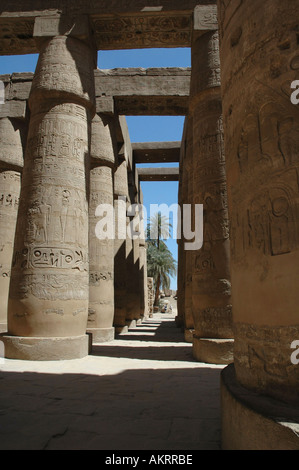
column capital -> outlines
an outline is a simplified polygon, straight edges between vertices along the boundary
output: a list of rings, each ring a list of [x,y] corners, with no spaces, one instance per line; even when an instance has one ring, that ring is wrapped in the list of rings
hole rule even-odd
[[[94,68],[97,69],[97,49],[89,17],[88,15],[72,16],[61,14],[56,14],[51,16],[46,16],[36,17],[34,25],[33,36],[39,48],[40,49],[45,40],[48,40],[57,36],[65,36],[83,41],[95,50]]]

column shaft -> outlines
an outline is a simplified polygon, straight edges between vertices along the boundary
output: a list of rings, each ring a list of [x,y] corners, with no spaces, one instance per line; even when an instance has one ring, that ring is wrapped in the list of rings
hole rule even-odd
[[[1,294],[0,301],[0,332],[7,332],[7,314],[9,287],[13,254],[13,249],[20,194],[21,182],[21,175],[23,164],[22,130],[19,121],[11,120],[7,118],[0,119],[0,290]]]
[[[110,341],[114,339],[114,329],[113,325],[114,313],[114,232],[109,232],[113,222],[114,199],[113,194],[113,169],[115,162],[115,146],[113,134],[113,121],[101,115],[96,115],[93,120],[92,125],[91,150],[90,194],[89,215],[89,254],[90,258],[89,279],[89,306],[87,328],[87,332],[92,334],[93,343]],[[97,224],[101,225],[98,233]]]
[[[188,242],[184,237],[183,241],[184,259],[184,284],[185,288],[184,299],[184,334],[186,342],[193,343],[194,324],[194,320],[192,311],[193,307],[192,302],[192,288],[193,264],[194,252],[185,249],[185,242],[190,243],[190,239]],[[194,198],[193,177],[194,173],[193,168],[193,116],[188,116],[186,131],[186,149],[183,162],[183,205],[188,205],[192,207]]]
[[[135,326],[140,320],[141,303],[140,298],[140,276],[139,253],[139,239],[133,239],[131,227],[135,216],[128,216],[127,244],[126,242],[127,250],[127,278],[126,282],[127,296],[127,322],[128,326]],[[133,206],[136,202],[136,192],[133,184],[129,185],[130,203],[128,203],[128,207]]]
[[[297,2],[285,3],[269,0],[262,2],[256,1],[244,2],[236,10],[227,8],[219,1],[219,16],[221,35],[222,87],[224,123],[232,246],[232,270],[234,325],[236,337],[235,348],[235,367],[238,380],[246,387],[278,398],[299,400],[299,382],[298,367],[291,363],[291,343],[299,338],[298,304],[299,300],[298,282],[299,276],[299,202],[298,179],[299,154],[298,107],[291,103],[291,84],[298,76],[298,22],[299,6]]]
[[[299,448],[298,404],[299,400],[299,377],[296,351],[292,350],[292,343],[299,340],[298,304],[299,254],[299,189],[298,182],[299,158],[298,107],[291,103],[292,82],[299,78],[298,32],[299,2],[282,2],[278,0],[253,1],[249,2],[237,2],[233,5],[218,0],[218,14],[220,31],[223,109],[228,188],[228,197],[231,231],[231,260],[232,294],[235,336],[234,363],[222,371],[222,448],[226,450],[294,450]],[[295,351],[295,362],[291,357]]]
[[[116,218],[116,234],[114,248],[114,259],[115,281],[114,285],[115,293],[115,306],[114,325],[116,333],[122,333],[127,331],[128,329],[126,321],[127,315],[127,242],[126,236],[127,222],[126,214],[128,197],[128,184],[127,161],[120,158],[114,175],[114,203]],[[120,222],[123,222],[124,226],[120,225]],[[123,217],[124,221],[121,220]]]
[[[70,37],[58,36],[44,41],[42,46],[30,97],[31,113],[16,234],[8,310],[8,336],[5,340],[7,357],[37,360],[44,360],[80,357],[88,355],[88,337],[86,331],[89,292],[88,285],[88,207],[90,126],[94,103],[94,82],[93,78],[94,60],[92,49],[82,41]]]
[[[191,111],[193,118],[193,161],[194,191],[193,200],[194,204],[204,204],[204,220],[203,247],[193,254],[192,296],[195,331],[193,341],[193,354],[198,361],[225,364],[233,361],[233,343],[230,272],[229,265],[229,239],[225,161],[223,145],[223,134],[220,77],[220,69],[218,31],[210,31],[199,37],[194,37],[192,48]]]

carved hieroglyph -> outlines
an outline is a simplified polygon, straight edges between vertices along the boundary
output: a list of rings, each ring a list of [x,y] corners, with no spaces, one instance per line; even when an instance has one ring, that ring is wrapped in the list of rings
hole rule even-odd
[[[299,338],[298,302],[299,254],[299,189],[298,185],[299,141],[298,123],[299,108],[291,103],[291,82],[299,78],[298,28],[299,2],[282,3],[277,0],[251,1],[218,1],[221,35],[222,91],[229,202],[231,230],[233,305],[236,336],[235,349],[235,365],[237,377],[241,384],[260,393],[267,394],[286,400],[299,400],[298,387],[299,383],[298,366],[291,364],[291,343]]]
[[[148,296],[148,312],[150,317],[152,317],[154,312],[154,285],[153,278],[149,278],[148,276],[147,280]]]
[[[115,160],[114,147],[110,125],[111,123],[103,117],[96,115],[93,121],[92,126],[91,161],[92,166],[90,178],[89,230],[89,253],[90,257],[89,278],[89,305],[87,331],[92,334],[94,342],[114,340],[114,330],[113,326],[114,310],[114,240],[109,235],[107,238],[99,239],[96,233],[96,227],[102,217],[107,218],[107,212],[101,210],[101,217],[96,217],[97,208],[101,205],[107,205],[113,208],[113,168]]]
[[[88,169],[90,125],[94,102],[93,71],[94,66],[92,50],[87,44],[74,38],[60,36],[45,41],[42,47],[33,84],[30,98],[31,116],[22,185],[9,299],[8,322],[8,331],[10,335],[22,337],[43,338],[85,337],[88,307],[88,202],[87,183],[89,179]]]
[[[7,328],[7,307],[13,250],[16,224],[19,205],[19,201],[21,182],[21,173],[23,165],[23,151],[20,128],[17,123],[5,118],[0,120],[0,290],[1,294],[0,301],[0,328],[5,332]]]
[[[231,287],[229,265],[229,237],[225,164],[223,144],[223,132],[220,81],[220,67],[218,31],[212,31],[194,40],[192,48],[193,70],[192,68],[190,111],[193,118],[193,178],[194,191],[193,200],[194,204],[203,204],[204,208],[203,235],[203,245],[201,249],[193,254],[192,296],[195,331],[193,342],[193,350],[196,358],[210,362],[226,363],[232,361],[232,334]],[[206,352],[201,356],[201,346],[207,338],[211,339],[209,346],[215,347],[210,356]],[[223,340],[227,340],[227,352],[223,355]],[[216,354],[219,345],[219,355]]]
[[[95,35],[99,49],[113,49],[117,48],[122,49],[130,48],[165,47],[173,47],[178,44],[182,46],[189,47],[191,40],[191,29],[192,19],[190,14],[165,15],[157,16],[142,14],[144,15],[138,15],[111,17],[112,16],[103,17],[94,21]]]

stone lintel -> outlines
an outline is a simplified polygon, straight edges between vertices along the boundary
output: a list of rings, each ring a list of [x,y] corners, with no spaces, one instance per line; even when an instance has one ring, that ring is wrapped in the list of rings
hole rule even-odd
[[[144,69],[126,68],[124,69],[102,70],[96,70],[95,73],[97,109],[97,113],[112,115],[114,114],[123,115],[186,115],[188,111],[191,70],[190,68],[158,68]],[[0,80],[4,83],[5,87],[6,100],[28,100],[34,75],[33,73],[15,73],[11,75],[0,75]]]
[[[75,22],[73,33],[81,37],[83,22],[79,21],[86,15],[92,26],[97,50],[106,50],[163,47],[191,47],[194,20],[193,13],[198,4],[198,0],[187,0],[183,2],[181,0],[161,1],[161,5],[149,5],[150,1],[146,0],[134,0],[129,2],[122,0],[79,0],[75,2],[71,0],[50,0],[44,3],[37,0],[29,0],[23,3],[18,0],[10,0],[0,13],[0,55],[18,55],[38,52],[38,42],[34,39],[58,31],[63,34],[69,33],[69,29],[58,20],[60,16],[70,18],[80,18]],[[207,30],[211,28],[209,19],[205,17],[197,22],[202,29],[202,21],[206,22]],[[47,30],[36,23],[36,17],[41,22],[40,17],[48,23]],[[216,5],[216,0],[208,0],[213,5],[203,5],[207,8]]]
[[[121,68],[123,69],[95,70],[95,81],[97,100],[98,112],[106,112],[110,113],[115,110],[116,113],[120,115],[187,115],[188,111],[190,87],[191,68],[151,68],[147,69],[139,68]],[[109,97],[113,97],[113,101]]]
[[[151,68],[147,69],[137,68],[124,68],[100,70],[98,68],[95,72],[95,77],[96,93],[98,97],[107,95],[109,89],[109,96],[137,96],[180,96],[184,97],[189,96],[191,75],[191,68],[177,68]]]
[[[138,143],[134,143],[132,144],[134,160],[135,164],[152,163],[179,163],[180,161],[181,141],[175,142],[160,142]]]
[[[4,104],[0,104],[0,118],[4,118],[6,117],[10,118],[23,119],[26,117],[27,106],[27,102],[29,95],[34,74],[30,73],[15,73],[11,75],[7,74],[3,75],[0,75],[0,82],[4,83],[5,91],[5,100]]]
[[[178,181],[179,179],[179,168],[138,168],[138,170],[139,180],[147,182],[154,181],[158,182],[159,181]]]
[[[8,101],[3,104],[0,104],[0,118],[8,118],[25,119],[26,117],[26,110],[27,108],[26,101]]]

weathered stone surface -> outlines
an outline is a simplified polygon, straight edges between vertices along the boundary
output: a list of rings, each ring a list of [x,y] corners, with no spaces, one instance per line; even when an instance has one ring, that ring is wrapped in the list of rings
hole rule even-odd
[[[149,163],[180,163],[181,140],[177,142],[155,142],[137,143],[133,143],[132,145],[134,160],[136,164]]]
[[[92,49],[86,44],[78,39],[64,36],[59,36],[54,39],[46,42],[42,48],[32,84],[35,100],[31,100],[31,109],[35,104],[39,105],[39,99],[43,102],[49,99],[53,104],[54,97],[59,97],[60,93],[67,94],[70,100],[87,108],[94,108],[95,94],[93,72],[95,65]]]
[[[126,243],[127,254],[126,254],[128,275],[126,280],[127,318],[126,318],[128,326],[135,324],[140,320],[141,305],[140,286],[140,255],[139,238],[133,237],[133,230],[137,232],[139,225],[138,214],[135,210],[131,211],[130,209],[134,204],[138,204],[137,196],[133,182],[133,178],[131,173],[131,184],[129,184],[129,192],[130,198],[127,204],[128,215],[127,220],[128,225]]]
[[[147,280],[148,296],[148,312],[150,317],[153,315],[154,311],[154,285],[153,278],[149,278],[148,276]]]
[[[38,44],[34,39],[34,34],[43,37],[49,34],[55,35],[59,34],[85,36],[85,30],[82,34],[82,27],[88,19],[92,25],[97,50],[101,50],[158,47],[190,47],[194,21],[193,12],[199,1],[191,0],[185,2],[171,1],[165,0],[162,5],[148,5],[148,1],[137,0],[132,2],[117,1],[87,1],[73,2],[69,0],[53,0],[49,3],[30,1],[25,6],[17,0],[12,0],[0,14],[0,53],[5,54],[35,53],[38,49]],[[198,14],[195,23],[202,28],[211,29],[209,9],[213,15],[216,0],[208,0],[203,2],[205,6],[205,15]],[[45,28],[35,24],[43,21],[49,25]],[[63,18],[72,18],[71,24]]]
[[[23,156],[22,131],[18,122],[6,118],[0,120],[0,290],[1,294],[0,299],[0,329],[7,331],[7,307],[13,252],[13,248],[16,224],[19,205],[19,200],[21,184],[21,173],[23,165]]]
[[[140,181],[178,181],[179,177],[179,168],[138,168],[138,176]]]
[[[212,364],[231,364],[234,360],[234,339],[215,339],[198,337],[195,332],[193,336],[193,357],[200,362]]]
[[[92,165],[101,165],[113,168],[115,166],[115,162],[117,149],[116,137],[114,125],[114,121],[106,116],[96,114],[92,122],[92,128],[91,147],[90,154],[92,162]]]
[[[18,120],[12,119],[4,118],[0,120],[0,168],[5,169],[12,168],[20,170],[22,169],[24,164],[23,149],[23,141],[25,138],[24,131],[26,130],[26,126],[24,126]]]
[[[237,379],[234,366],[230,364],[221,374],[222,430],[222,450],[298,450],[299,446],[299,415],[298,410],[278,400],[271,399],[258,393],[248,390],[241,385]]]
[[[56,361],[77,359],[84,358],[90,349],[90,341],[88,335],[62,338],[28,337],[9,336],[6,334],[0,337],[1,341],[3,341],[5,349],[5,355],[11,359],[16,359],[28,361]]]
[[[184,242],[183,237],[180,237],[177,242],[178,244],[178,266],[177,283],[178,287],[177,308],[177,312],[176,323],[178,328],[183,328],[184,322],[185,300],[185,282],[186,278],[185,273],[185,257]],[[186,135],[188,123],[188,117],[186,117],[184,124],[183,134],[180,151],[180,164],[178,196],[178,203],[181,208],[184,203],[185,193],[186,189],[184,183],[183,185],[184,169],[183,162],[185,157],[186,147]],[[183,220],[183,216],[181,212],[181,217],[180,221],[182,225]]]
[[[114,198],[113,179],[113,170],[115,165],[117,146],[113,123],[113,120],[101,115],[96,115],[92,122],[91,153],[90,192],[89,215],[89,310],[87,326],[87,332],[91,334],[94,343],[99,342],[107,342],[113,340],[115,331],[113,326],[114,314],[114,241],[111,237],[99,239],[96,232],[96,228],[101,219],[107,215],[107,212],[101,211],[101,217],[97,217],[97,210],[100,205],[106,205],[113,207]]]
[[[191,98],[190,113],[193,118],[193,155],[192,170],[194,189],[193,200],[194,204],[204,204],[204,221],[203,244],[201,250],[193,252],[192,293],[193,313],[196,341],[200,342],[199,338],[212,338],[216,341],[210,344],[216,349],[219,345],[219,352],[218,363],[226,363],[228,355],[233,358],[232,349],[229,355],[226,350],[223,357],[222,343],[216,340],[233,338],[231,306],[231,290],[229,260],[229,237],[225,165],[220,80],[220,66],[218,32],[212,31],[195,39],[192,48],[193,75],[191,82]],[[200,345],[194,345],[194,353],[200,361]],[[232,346],[232,342],[228,340],[227,345]],[[201,349],[206,350],[206,342]],[[215,358],[215,353],[209,356]]]
[[[12,101],[11,102],[7,102],[0,106],[0,119],[3,118],[25,118],[26,116],[26,102],[16,101],[17,102]]]
[[[89,77],[93,74],[92,62],[92,52],[89,47],[74,39],[59,37],[46,42],[40,56],[30,96],[31,115],[24,167],[11,280],[8,311],[8,334],[12,336],[38,338],[44,337],[52,338],[85,337],[88,307],[88,240],[87,165],[89,157],[90,113],[93,106],[94,88]],[[71,77],[69,81],[64,78]]]
[[[188,110],[190,79],[190,68],[161,68],[151,69],[127,68],[129,69],[95,70],[94,74],[96,86],[96,105],[97,113],[113,116],[115,113],[119,115],[186,115]],[[0,76],[0,81],[4,82],[6,103],[0,109],[0,116],[7,117],[25,117],[26,108],[24,101],[28,100],[34,75],[30,73],[15,74]],[[69,70],[61,71],[66,81],[72,82],[67,75]],[[85,76],[85,81],[92,79],[92,74],[89,78]]]
[[[116,333],[120,333],[126,331],[127,327],[126,321],[127,315],[127,282],[126,280],[128,275],[127,258],[126,233],[122,233],[126,230],[126,226],[121,228],[120,221],[123,215],[126,222],[127,192],[123,191],[119,194],[115,193],[114,210],[115,208],[116,235],[114,243],[114,302],[115,306],[114,313],[114,325]],[[122,179],[121,186],[124,185],[127,180],[127,166],[125,160],[117,169],[114,175],[114,183]]]
[[[298,35],[297,30],[299,7],[297,2],[289,4],[269,0],[262,2],[218,2],[221,39],[222,85],[224,128],[231,230],[231,264],[234,320],[236,324],[236,375],[241,384],[260,393],[270,395],[280,399],[298,402],[298,367],[291,365],[290,344],[299,337],[298,311],[299,245],[298,216],[299,211],[298,186],[298,160],[299,138],[297,128],[298,108],[290,102],[290,83],[298,77]]]
[[[108,102],[108,112],[114,109],[120,115],[187,115],[190,85],[190,68],[159,68],[153,69],[133,68],[123,69],[99,70],[95,71],[95,77],[98,111],[102,112],[101,107],[107,108],[107,101],[108,97],[113,97],[114,106]]]
[[[197,5],[194,10],[194,31],[201,31],[205,32],[209,30],[213,30],[214,31],[218,29],[217,6],[218,5]]]
[[[0,109],[0,118],[11,118],[26,119],[28,110],[27,107],[27,100],[28,100],[32,84],[34,74],[30,73],[15,73],[11,75],[0,75],[0,82],[4,84],[5,94],[4,99],[4,104],[1,104]]]
[[[92,168],[90,178],[89,230],[89,251],[90,255],[89,272],[89,304],[87,328],[87,332],[92,334],[93,342],[100,342],[114,340],[114,330],[113,326],[114,312],[114,242],[113,238],[99,239],[96,234],[96,226],[100,221],[102,217],[97,217],[96,212],[99,205],[106,204],[113,207],[113,185],[112,168],[100,162]],[[106,148],[101,154],[107,152]],[[110,133],[110,129],[106,130]]]

